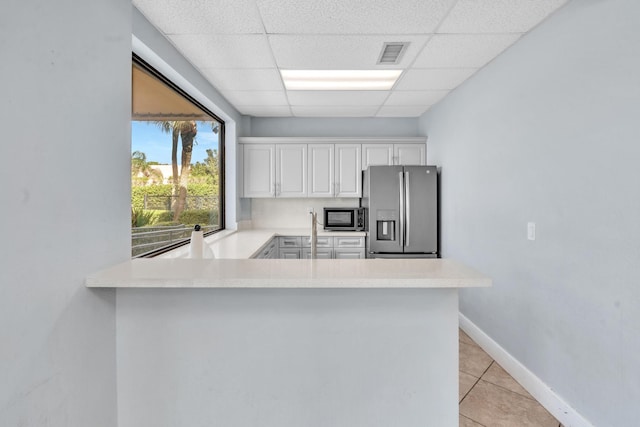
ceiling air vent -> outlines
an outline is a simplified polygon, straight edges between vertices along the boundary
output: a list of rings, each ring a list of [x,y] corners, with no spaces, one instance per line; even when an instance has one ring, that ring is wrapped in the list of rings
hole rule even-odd
[[[383,46],[382,51],[376,64],[383,65],[389,65],[398,64],[405,50],[409,43],[401,42],[385,42]]]

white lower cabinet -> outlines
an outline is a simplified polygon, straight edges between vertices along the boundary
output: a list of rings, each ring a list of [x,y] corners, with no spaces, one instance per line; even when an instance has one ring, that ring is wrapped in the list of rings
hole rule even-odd
[[[365,248],[335,248],[334,251],[334,259],[365,259]]]
[[[318,236],[317,243],[316,259],[361,259],[365,258],[365,246],[364,237],[360,236],[351,237],[343,236]],[[311,259],[310,236],[284,236],[278,238],[279,254],[279,259]]]
[[[261,259],[277,259],[279,255],[278,254],[278,238],[273,238],[259,250],[257,254],[252,258]]]
[[[301,259],[301,249],[299,248],[280,248],[279,251],[279,258],[282,259]]]
[[[333,259],[334,249],[330,248],[317,248],[316,254],[316,258],[319,259]],[[302,251],[302,258],[305,259],[311,259],[311,248],[303,248]]]

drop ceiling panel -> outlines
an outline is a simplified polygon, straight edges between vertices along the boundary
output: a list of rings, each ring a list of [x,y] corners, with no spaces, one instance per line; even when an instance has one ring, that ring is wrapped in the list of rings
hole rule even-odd
[[[459,35],[436,35],[431,38],[424,49],[417,58],[413,66],[417,68],[458,68],[462,67],[479,68],[485,65],[521,37],[519,34],[493,34]]]
[[[277,65],[283,69],[396,69],[408,67],[429,38],[428,36],[409,36],[396,34],[388,36],[333,36],[303,35],[270,35],[269,39]],[[389,65],[377,65],[376,63],[382,50],[384,42],[409,42],[399,64]]]
[[[276,68],[266,36],[262,35],[217,35],[177,35],[169,36],[170,40],[197,68]]]
[[[568,1],[566,0],[458,0],[453,8],[438,30],[439,33],[523,33],[528,31],[551,13]]]
[[[229,34],[250,33],[263,33],[264,31],[258,9],[254,0],[183,0],[179,1],[171,0],[133,0],[133,4],[158,28],[166,34],[190,34],[223,33]]]
[[[289,106],[238,106],[237,108],[241,114],[258,117],[287,117],[292,115]]]
[[[404,0],[400,1],[378,0],[256,0],[268,34],[409,34],[433,32],[454,1],[450,0]]]
[[[448,90],[453,89],[473,74],[477,70],[472,68],[453,68],[451,69],[413,69],[404,72],[399,81],[394,88],[394,90],[408,91],[415,90]]]
[[[267,106],[271,105],[278,106],[288,106],[288,102],[284,90],[280,91],[227,91],[222,93],[229,102],[236,106],[242,106],[246,105],[255,106]]]
[[[382,106],[375,116],[380,117],[418,117],[422,115],[430,106]]]
[[[333,106],[337,105],[348,106],[355,106],[359,105],[368,106],[378,106],[382,104],[389,94],[389,91],[288,91],[287,94],[289,101],[292,106],[311,106],[315,105],[322,106]]]
[[[212,84],[222,92],[229,91],[255,90],[264,91],[272,91],[285,90],[279,73],[275,68],[270,69],[202,69],[203,75],[212,82]]]
[[[176,47],[241,113],[254,116],[347,117],[417,117],[511,45],[568,0],[248,0],[132,0],[134,4]],[[358,70],[371,69],[398,69],[404,71],[391,91],[285,91],[280,73],[282,69]],[[384,42],[410,42],[399,64],[376,65]]]
[[[392,92],[384,104],[386,106],[417,106],[432,105],[436,103],[446,96],[450,92],[447,90],[421,91],[396,91],[398,90]]]
[[[359,107],[353,106],[292,106],[291,109],[294,115],[298,117],[373,117],[378,109],[378,106],[363,106]]]

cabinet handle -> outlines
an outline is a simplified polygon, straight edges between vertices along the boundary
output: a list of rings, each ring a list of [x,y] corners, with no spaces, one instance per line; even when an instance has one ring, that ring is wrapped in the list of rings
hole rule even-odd
[[[336,196],[337,197],[340,193],[340,184],[341,183],[337,182],[335,184],[335,192],[334,196]]]
[[[276,183],[272,184],[272,188],[271,195],[275,197],[276,195],[276,184],[274,184]]]

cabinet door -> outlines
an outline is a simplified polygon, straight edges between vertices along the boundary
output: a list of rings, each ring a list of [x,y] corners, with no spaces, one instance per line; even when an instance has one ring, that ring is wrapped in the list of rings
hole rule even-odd
[[[274,180],[275,172],[275,146],[272,144],[243,144],[243,183],[244,197],[274,197],[275,193],[275,184]]]
[[[307,197],[307,144],[278,144],[276,147],[276,197]]]
[[[335,194],[336,197],[345,197],[357,198],[361,197],[362,191],[362,168],[361,161],[362,157],[360,144],[337,144],[335,147],[335,185],[336,189]]]
[[[295,236],[281,236],[283,237],[279,237],[279,244],[280,248],[300,248],[303,237]]]
[[[309,144],[307,149],[308,151],[308,197],[334,197],[335,193],[334,178],[334,144]]]
[[[426,165],[425,152],[425,144],[417,143],[411,144],[394,144],[394,160],[396,165]]]
[[[334,237],[334,248],[362,248],[365,246],[364,237]]]
[[[333,259],[333,249],[331,248],[317,248],[316,255],[316,259]],[[303,248],[302,251],[302,258],[305,259],[311,259],[311,248]]]
[[[279,250],[279,258],[282,259],[300,259],[301,257],[301,249],[299,248],[282,248],[282,246]]]
[[[362,144],[362,169],[365,170],[372,165],[393,165],[394,148],[392,144]]]
[[[335,259],[365,259],[365,248],[354,248],[350,249],[346,248],[334,248],[334,255]]]

